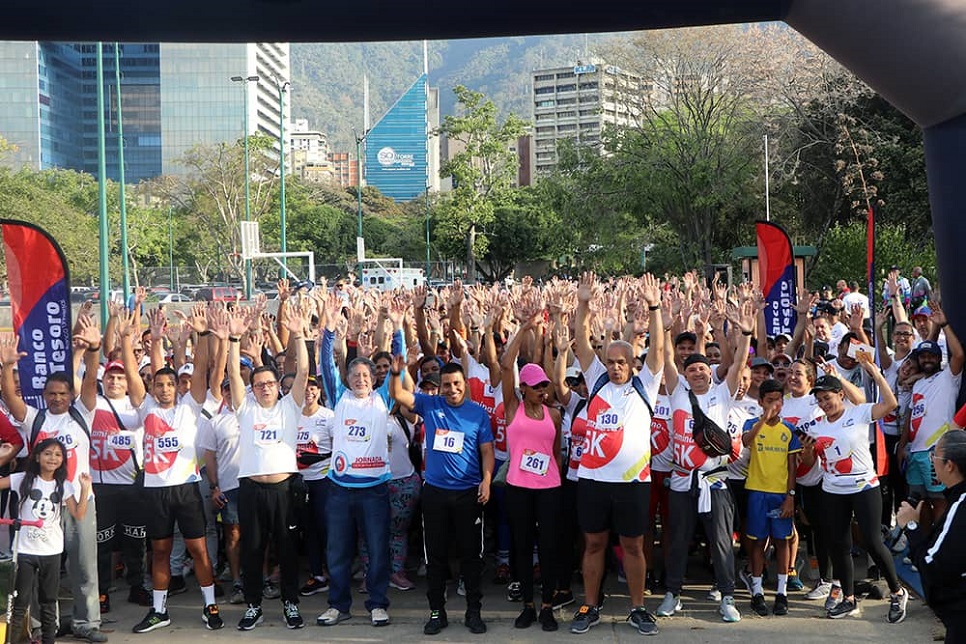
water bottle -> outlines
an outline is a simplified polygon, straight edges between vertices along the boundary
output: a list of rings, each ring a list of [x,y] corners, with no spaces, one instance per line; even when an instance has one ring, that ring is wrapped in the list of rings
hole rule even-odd
[[[781,519],[781,508],[776,508],[769,511],[766,516],[771,519]]]

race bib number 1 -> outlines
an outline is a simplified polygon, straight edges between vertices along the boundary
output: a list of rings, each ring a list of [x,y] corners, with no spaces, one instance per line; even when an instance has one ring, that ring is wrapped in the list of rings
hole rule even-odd
[[[464,440],[464,433],[450,430],[436,429],[435,438],[433,444],[433,450],[438,451],[447,452],[457,454],[462,452]]]
[[[550,456],[546,454],[527,449],[523,451],[519,468],[522,471],[541,476],[545,476],[549,468]]]

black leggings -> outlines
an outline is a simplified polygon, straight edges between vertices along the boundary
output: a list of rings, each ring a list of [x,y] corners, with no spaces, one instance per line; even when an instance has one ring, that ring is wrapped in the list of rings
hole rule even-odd
[[[854,596],[854,568],[850,552],[852,546],[851,529],[853,514],[868,551],[884,576],[892,593],[898,592],[900,585],[895,571],[894,562],[883,542],[880,527],[882,507],[882,495],[877,486],[854,494],[825,494],[828,542],[834,573],[840,580],[843,591],[846,597]]]
[[[825,525],[827,521],[825,499],[828,495],[822,489],[821,482],[813,487],[799,484],[797,488],[801,496],[801,501],[808,523],[821,581],[830,581],[833,577],[831,560],[828,545],[828,531]]]
[[[533,569],[531,564],[534,539],[537,541],[542,580],[542,603],[550,604],[556,586],[557,566],[557,544],[562,539],[557,525],[561,510],[561,487],[542,489],[532,489],[507,484],[505,497],[507,517],[512,536],[511,555],[516,573],[521,585],[524,603],[532,603],[534,599],[534,586]]]

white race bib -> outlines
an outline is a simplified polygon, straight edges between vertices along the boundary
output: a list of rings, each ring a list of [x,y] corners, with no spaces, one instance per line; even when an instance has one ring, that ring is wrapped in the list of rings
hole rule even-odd
[[[346,427],[346,440],[350,442],[367,442],[371,439],[371,435],[366,425],[359,424],[355,424]]]
[[[542,476],[546,475],[549,467],[550,459],[550,455],[531,450],[525,449],[521,457],[521,461],[518,468],[522,471]]]
[[[278,443],[280,440],[278,429],[272,428],[266,428],[262,429],[254,429],[254,441],[256,445],[272,445]]]
[[[462,452],[464,440],[464,433],[450,430],[437,429],[435,435],[433,450],[438,451],[447,452],[457,454]]]
[[[121,432],[110,435],[107,440],[108,445],[115,449],[127,450],[128,449],[134,449],[135,445],[135,442],[133,434],[129,432]]]
[[[155,441],[155,449],[158,451],[167,453],[180,451],[181,447],[179,439],[177,436],[160,436]]]

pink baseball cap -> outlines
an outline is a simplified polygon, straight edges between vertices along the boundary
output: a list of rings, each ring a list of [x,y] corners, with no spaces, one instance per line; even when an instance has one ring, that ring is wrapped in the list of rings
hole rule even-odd
[[[519,371],[519,379],[520,383],[532,387],[541,383],[550,382],[544,370],[539,365],[532,363],[528,363]]]
[[[124,366],[122,362],[117,360],[109,361],[104,368],[105,373],[112,370],[119,370],[124,371]]]

